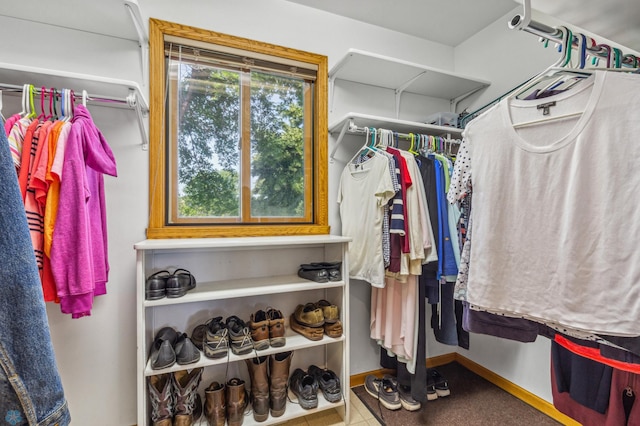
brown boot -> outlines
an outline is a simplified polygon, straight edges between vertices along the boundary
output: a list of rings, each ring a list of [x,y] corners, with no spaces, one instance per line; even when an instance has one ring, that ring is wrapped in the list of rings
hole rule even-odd
[[[195,422],[194,415],[196,411],[196,404],[197,390],[202,376],[203,368],[199,368],[189,371],[185,370],[181,370],[173,373],[173,380],[176,403],[174,417],[174,426],[190,426]]]
[[[245,382],[238,378],[232,378],[227,383],[227,392],[226,396],[227,410],[227,416],[228,426],[241,426],[243,422],[245,409],[248,404],[245,387]]]
[[[173,411],[174,407],[173,388],[171,378],[171,374],[163,374],[148,377],[148,387],[149,399],[151,403],[151,418],[154,426],[172,426]]]
[[[286,409],[287,391],[287,385],[289,377],[289,371],[293,352],[289,351],[272,355],[269,359],[269,367],[270,375],[269,379],[270,383],[270,403],[271,415],[274,417],[278,417],[283,415]]]
[[[256,422],[262,422],[268,419],[269,411],[269,387],[267,371],[267,356],[263,356],[245,360],[249,371],[251,383],[251,399],[253,412],[253,416]]]
[[[205,388],[205,415],[208,422],[209,426],[225,426],[226,416],[225,391],[226,393],[225,385],[217,382],[212,382],[206,390]]]

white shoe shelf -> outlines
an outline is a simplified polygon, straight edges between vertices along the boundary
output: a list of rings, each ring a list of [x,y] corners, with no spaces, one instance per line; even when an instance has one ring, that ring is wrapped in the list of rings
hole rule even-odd
[[[318,407],[312,410],[303,409],[289,398],[284,415],[276,418],[270,416],[265,422],[255,422],[248,406],[243,425],[269,425],[279,423],[321,411],[335,409],[348,424],[349,416],[349,352],[348,335],[349,313],[349,289],[347,248],[350,238],[328,235],[303,236],[145,240],[135,244],[137,276],[137,425],[151,425],[147,381],[150,376],[203,367],[204,371],[198,391],[204,406],[205,400],[204,390],[213,381],[224,383],[235,376],[244,380],[247,392],[252,388],[244,360],[259,356],[267,356],[286,351],[293,351],[289,376],[297,367],[305,370],[312,364],[333,370],[340,378],[344,397],[339,403],[328,403],[319,390]],[[228,317],[235,314],[247,323],[251,314],[270,307],[280,310],[285,318],[286,346],[256,351],[246,355],[236,355],[230,350],[226,357],[211,360],[202,354],[198,362],[186,365],[175,365],[155,371],[151,368],[148,358],[155,334],[163,327],[170,326],[190,336],[195,327],[216,316]],[[321,340],[312,341],[290,329],[289,320],[297,305],[325,299],[338,306],[344,334],[336,339],[324,335]],[[196,279],[196,287],[182,297],[145,300],[145,285],[147,277],[160,270],[172,271],[181,267],[191,272]],[[342,261],[342,281],[319,283],[297,277],[297,271],[301,263]],[[198,424],[207,425],[204,416]]]

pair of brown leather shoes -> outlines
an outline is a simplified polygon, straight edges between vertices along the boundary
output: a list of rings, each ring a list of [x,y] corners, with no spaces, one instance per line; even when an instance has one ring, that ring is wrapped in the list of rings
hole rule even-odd
[[[283,314],[278,310],[273,308],[269,308],[265,311],[259,309],[256,313],[251,315],[249,325],[251,332],[251,336],[256,350],[263,350],[272,347],[281,347],[286,344],[284,320]]]

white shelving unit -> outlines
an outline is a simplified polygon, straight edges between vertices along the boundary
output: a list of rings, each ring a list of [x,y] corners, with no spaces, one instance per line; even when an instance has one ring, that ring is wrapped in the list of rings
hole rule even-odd
[[[452,106],[453,112],[459,101],[490,85],[488,81],[442,70],[390,57],[356,49],[349,49],[344,57],[333,66],[329,73],[331,104],[335,103],[334,94],[335,80],[344,80],[356,83],[394,90],[396,118],[376,116],[355,112],[350,112],[328,126],[331,134],[339,133],[330,157],[332,159],[343,138],[353,126],[362,127],[386,128],[403,133],[422,133],[436,136],[449,135],[458,138],[462,130],[451,127],[431,125],[424,123],[402,120],[398,118],[401,97],[404,92],[448,100]]]
[[[286,345],[280,348],[271,348],[257,352],[259,356],[294,350],[290,374],[297,368],[307,369],[311,364],[331,369],[340,377],[345,398],[339,403],[328,403],[319,392],[317,409],[305,410],[290,401],[283,416],[255,424],[251,415],[245,416],[244,425],[267,425],[282,422],[316,412],[335,408],[348,424],[349,414],[349,399],[348,395],[349,371],[348,325],[349,321],[348,296],[348,276],[343,274],[343,281],[319,283],[297,277],[299,264],[317,261],[343,261],[342,270],[348,271],[347,246],[350,238],[327,235],[310,236],[146,240],[135,244],[137,256],[137,331],[138,339],[137,366],[138,426],[150,425],[150,415],[147,394],[147,378],[152,375],[170,373],[183,369],[204,368],[203,378],[198,390],[204,402],[204,390],[212,381],[225,382],[234,377],[241,377],[250,391],[250,381],[244,360],[255,357],[255,353],[239,356],[230,352],[224,359],[209,359],[202,354],[198,363],[182,366],[177,364],[161,370],[152,370],[147,359],[156,331],[165,326],[171,326],[190,335],[194,327],[212,317],[236,315],[246,321],[255,310],[271,307],[281,310],[285,317]],[[299,303],[315,302],[324,298],[339,306],[344,333],[340,338],[330,338],[325,335],[321,341],[312,341],[290,330],[289,318]],[[196,277],[196,288],[180,298],[149,301],[144,298],[146,277],[157,271],[165,269],[172,270],[179,267],[187,269]],[[205,418],[199,424],[207,425]]]
[[[329,80],[339,79],[396,90],[397,93],[407,92],[427,96],[452,100],[468,93],[472,93],[491,84],[488,81],[450,72],[427,66],[356,49],[349,49],[346,54],[329,72]]]

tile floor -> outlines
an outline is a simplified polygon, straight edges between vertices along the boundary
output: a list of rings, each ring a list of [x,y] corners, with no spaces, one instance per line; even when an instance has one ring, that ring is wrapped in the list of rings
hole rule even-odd
[[[327,410],[307,416],[291,420],[281,425],[286,426],[343,426],[345,423],[335,410]],[[351,405],[350,422],[350,426],[379,426],[381,425],[355,394],[353,391],[350,391],[350,401]]]

